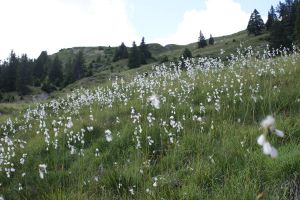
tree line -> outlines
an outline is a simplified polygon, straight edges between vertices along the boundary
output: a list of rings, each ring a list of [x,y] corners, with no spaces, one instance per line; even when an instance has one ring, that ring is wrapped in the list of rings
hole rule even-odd
[[[123,42],[122,43],[115,51],[113,61],[115,62],[122,59],[127,59],[128,57],[128,62],[127,64],[129,68],[136,68],[142,65],[143,64],[147,64],[147,60],[151,58],[152,58],[151,52],[149,51],[148,46],[145,42],[145,38],[143,37],[141,42],[139,46],[136,45],[135,40],[133,43],[129,53],[128,52],[127,48]]]
[[[30,93],[30,86],[41,87],[41,89],[47,92],[51,92],[57,89],[59,89],[75,81],[80,79],[85,76],[91,75],[91,72],[86,69],[84,57],[82,51],[78,52],[73,59],[69,59],[69,61],[64,65],[57,55],[53,57],[49,56],[46,51],[42,51],[37,59],[30,59],[25,53],[19,58],[12,50],[8,58],[0,64],[0,92],[12,92],[16,91],[21,96],[25,95]]]
[[[255,9],[252,13],[249,20],[247,28],[248,33],[256,36],[262,34],[265,30],[271,34],[269,39],[271,47],[276,49],[283,47],[287,47],[291,48],[293,43],[300,44],[300,0],[285,0],[285,2],[279,2],[275,10],[272,5],[268,13],[268,19],[265,25],[258,11]]]

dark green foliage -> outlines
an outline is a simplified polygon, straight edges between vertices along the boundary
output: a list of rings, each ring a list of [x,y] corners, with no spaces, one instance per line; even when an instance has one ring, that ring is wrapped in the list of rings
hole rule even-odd
[[[83,76],[84,78],[84,66],[85,62],[84,58],[83,53],[82,51],[79,51],[75,58],[74,62],[74,66],[73,70],[74,68],[73,75],[75,80],[78,80],[82,78]]]
[[[271,6],[270,11],[268,13],[268,18],[266,24],[266,28],[269,32],[271,30],[272,26],[273,25],[276,20],[277,22],[277,16],[275,12],[275,10],[273,6]]]
[[[62,84],[63,79],[62,68],[62,63],[59,59],[58,56],[56,56],[53,61],[51,66],[49,70],[48,79],[49,77],[49,82],[55,85],[56,86],[61,86]]]
[[[127,48],[123,42],[122,43],[118,48],[116,48],[113,60],[114,62],[119,60],[128,58],[128,53]]]
[[[203,48],[207,46],[207,42],[201,30],[200,31],[200,35],[198,41],[198,48]]]
[[[192,54],[190,50],[187,48],[185,48],[182,55],[182,58],[187,59],[188,58],[192,58]]]
[[[210,33],[209,44],[210,45],[214,45],[214,39]]]
[[[143,36],[141,43],[139,47],[140,55],[140,60],[141,64],[145,64],[147,63],[147,59],[151,58],[151,54],[148,49],[147,45],[146,45],[144,37]]]
[[[48,81],[45,81],[42,86],[41,89],[46,92],[49,93],[50,93],[56,90],[56,87]]]
[[[40,55],[36,60],[34,64],[33,70],[33,74],[34,84],[36,86],[40,86],[40,85],[44,80],[46,76],[46,64],[49,59],[49,58],[46,51],[42,51]]]
[[[8,59],[8,62],[5,62],[1,68],[2,68],[1,73],[1,80],[0,78],[1,84],[1,90],[4,92],[8,92],[15,91],[16,89],[16,76],[17,68],[19,64],[19,59],[12,50]]]
[[[295,40],[299,46],[300,42],[300,3],[298,3],[296,10],[296,15],[295,26],[294,30]]]
[[[169,57],[166,55],[165,55],[160,59],[160,63],[170,62],[169,61]]]
[[[135,68],[139,67],[141,63],[140,60],[140,53],[138,47],[137,47],[135,42],[134,41],[129,55],[128,66],[130,68]]]
[[[283,3],[281,1],[277,7],[277,10],[279,17],[280,20],[276,20],[271,30],[270,41],[271,45],[273,48],[277,48],[281,45],[287,47],[291,47],[293,42],[294,41],[298,39],[296,39],[297,35],[295,33],[297,15],[299,15],[297,12],[297,6],[299,5],[299,1],[287,0]]]
[[[271,47],[276,49],[281,47],[281,46],[285,47],[290,46],[291,43],[292,42],[287,39],[287,35],[286,35],[284,27],[281,22],[277,21],[275,21],[272,27],[270,38],[271,42]]]
[[[249,34],[254,34],[256,36],[262,34],[263,30],[265,29],[265,25],[259,13],[255,8],[251,15],[248,23],[247,30]]]
[[[73,73],[74,71],[73,60],[71,59],[69,59],[66,64],[65,66],[64,79],[64,86],[65,86],[75,81],[75,78],[73,74],[75,73]]]
[[[181,67],[183,68],[187,67],[185,65],[185,60],[188,59],[192,58],[192,54],[190,50],[187,48],[185,48],[182,54],[179,59],[181,63]]]
[[[20,63],[17,68],[16,79],[16,90],[20,96],[25,95],[30,91],[28,87],[31,83],[31,75],[30,62],[28,59],[26,54],[24,55],[22,55],[20,62]]]

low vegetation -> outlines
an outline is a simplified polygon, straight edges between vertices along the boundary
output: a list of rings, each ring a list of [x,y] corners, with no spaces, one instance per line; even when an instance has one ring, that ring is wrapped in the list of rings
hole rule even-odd
[[[50,101],[34,105],[2,123],[1,128],[0,155],[0,195],[5,199],[253,199],[257,198],[274,199],[299,199],[300,171],[299,141],[300,137],[300,57],[297,49],[272,51],[268,49],[258,54],[249,47],[245,49],[238,49],[238,53],[224,62],[219,58],[189,58],[180,63],[154,66],[151,72],[139,74],[127,79],[116,77],[95,89],[78,89]],[[273,136],[276,131],[273,127],[276,119],[276,127],[284,133],[284,137],[279,139]],[[267,115],[271,115],[264,122],[260,124]]]

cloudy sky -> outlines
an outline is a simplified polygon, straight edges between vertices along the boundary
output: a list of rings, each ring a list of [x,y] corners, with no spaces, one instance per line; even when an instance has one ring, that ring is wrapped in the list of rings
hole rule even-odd
[[[116,46],[123,42],[128,46],[132,46],[132,41],[139,43],[143,35],[147,43],[157,42],[164,45],[172,43],[179,44],[185,44],[197,41],[200,29],[207,38],[211,34],[214,36],[218,36],[230,34],[245,29],[251,13],[255,8],[259,11],[264,19],[266,19],[267,13],[271,5],[276,6],[280,0],[0,0],[0,22],[1,26],[0,43],[0,59],[4,59],[8,57],[9,53],[12,49],[19,55],[26,53],[32,58],[37,57],[41,51],[46,50],[50,54],[57,52],[59,49],[77,46]]]

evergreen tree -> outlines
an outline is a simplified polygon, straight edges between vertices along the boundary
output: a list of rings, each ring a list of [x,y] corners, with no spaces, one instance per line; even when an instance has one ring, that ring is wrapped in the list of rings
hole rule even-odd
[[[210,45],[214,45],[214,39],[210,33],[209,44]]]
[[[18,93],[18,94],[22,96],[28,93],[29,91],[28,85],[30,84],[30,66],[29,61],[26,54],[24,55],[22,55],[20,62],[20,63],[17,68],[16,81],[16,90]]]
[[[128,64],[128,66],[131,68],[135,68],[139,67],[141,63],[140,62],[140,53],[138,47],[137,47],[135,42],[134,41],[129,55]]]
[[[19,59],[13,51],[11,51],[10,56],[8,60],[8,62],[6,66],[3,70],[3,75],[2,79],[3,83],[3,91],[6,92],[15,91],[16,89],[16,80],[17,70],[19,63]]]
[[[53,61],[50,70],[49,68],[49,72],[48,76],[49,80],[50,83],[55,85],[56,86],[61,86],[62,84],[63,77],[62,70],[62,63],[56,55]]]
[[[183,52],[182,57],[183,59],[192,58],[192,54],[190,50],[187,48],[185,48]]]
[[[286,47],[290,45],[290,41],[288,41],[285,31],[285,29],[281,22],[279,21],[275,21],[272,27],[270,37],[270,44],[272,48],[277,49],[281,47],[281,46]]]
[[[75,58],[74,62],[73,66],[74,65],[73,69],[75,70],[73,72],[74,80],[78,80],[82,78],[83,76],[84,78],[84,66],[85,62],[84,58],[83,53],[82,51],[79,51]]]
[[[75,72],[74,67],[74,63],[72,59],[70,57],[69,60],[67,62],[65,66],[64,77],[64,86],[68,85],[69,84],[74,82],[75,81],[74,70]]]
[[[277,16],[275,12],[275,10],[273,6],[271,6],[270,11],[268,13],[268,18],[266,24],[266,28],[269,32],[271,30],[272,26],[273,25],[276,20],[277,22]]]
[[[36,60],[33,69],[33,71],[34,85],[39,86],[44,80],[46,76],[46,64],[48,60],[48,56],[47,51],[42,51],[40,55]]]
[[[295,32],[295,26],[297,14],[296,12],[297,6],[299,3],[299,1],[287,0],[284,2],[280,2],[277,8],[278,16],[279,20],[276,21],[272,27],[271,33],[270,36],[270,42],[272,47],[275,48],[279,48],[281,45],[285,47],[291,47],[293,42],[295,39],[296,35],[294,34]]]
[[[146,45],[144,37],[143,37],[139,47],[140,55],[140,60],[141,64],[146,64],[147,59],[151,58],[151,54],[148,49],[147,45]]]
[[[299,46],[300,44],[300,3],[298,3],[296,10],[296,16],[295,25],[294,32],[295,40]]]
[[[207,46],[207,42],[201,30],[200,31],[200,35],[198,41],[198,48],[205,48],[203,47]]]
[[[116,49],[114,55],[113,62],[123,59],[129,58],[128,57],[128,53],[127,48],[123,42],[122,42],[120,46],[117,48]]]
[[[255,8],[253,12],[251,15],[248,23],[247,30],[249,34],[254,34],[255,36],[260,35],[263,31],[265,27],[265,25],[259,13]]]

